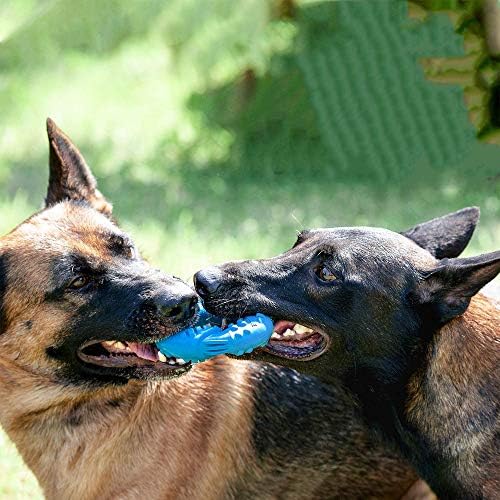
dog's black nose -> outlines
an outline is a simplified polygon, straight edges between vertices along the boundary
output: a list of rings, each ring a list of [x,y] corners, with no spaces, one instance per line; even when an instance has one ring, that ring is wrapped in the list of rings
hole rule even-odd
[[[198,301],[198,297],[193,293],[188,293],[183,296],[176,296],[165,298],[157,302],[157,308],[162,316],[171,320],[177,321],[189,319],[196,313],[196,308]]]
[[[222,275],[220,270],[216,267],[212,267],[200,271],[195,274],[194,279],[194,283],[196,290],[201,297],[206,297],[216,292],[221,284],[221,279]]]

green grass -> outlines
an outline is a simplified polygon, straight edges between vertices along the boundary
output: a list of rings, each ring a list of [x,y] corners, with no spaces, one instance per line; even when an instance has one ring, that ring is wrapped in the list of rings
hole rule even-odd
[[[500,192],[499,147],[479,143],[468,120],[461,88],[426,82],[418,57],[463,55],[462,41],[445,16],[436,14],[423,24],[409,20],[404,1],[302,2],[294,20],[278,19],[265,1],[249,0],[236,9],[230,0],[214,0],[211,9],[200,9],[197,0],[152,1],[107,2],[103,13],[97,1],[81,3],[71,0],[3,0],[0,13],[0,231],[6,232],[42,205],[47,179],[47,147],[43,121],[49,115],[77,142],[99,180],[100,188],[114,204],[115,214],[153,264],[187,279],[200,267],[230,259],[270,256],[289,247],[297,231],[305,227],[344,225],[379,225],[397,230],[473,203],[482,207],[482,221],[467,253],[498,249],[500,242]],[[37,487],[6,438],[0,434],[0,498],[37,497]]]
[[[36,481],[31,473],[23,463],[14,446],[3,432],[0,431],[0,498],[7,500],[24,500],[28,498],[34,499],[43,498]]]

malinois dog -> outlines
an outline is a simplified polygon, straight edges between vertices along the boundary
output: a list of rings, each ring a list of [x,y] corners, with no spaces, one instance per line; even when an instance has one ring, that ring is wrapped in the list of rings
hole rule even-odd
[[[395,444],[440,498],[497,498],[500,493],[500,312],[496,305],[477,292],[500,272],[500,251],[469,258],[456,258],[467,242],[477,218],[477,209],[467,209],[400,234],[377,228],[350,228],[320,229],[302,232],[292,249],[272,259],[227,263],[195,274],[196,288],[210,312],[230,318],[259,311],[275,318],[275,334],[265,349],[278,362],[318,375],[338,386],[339,380],[360,403],[366,423],[378,432],[386,442]],[[446,221],[458,222],[456,232]],[[300,364],[298,360],[309,360],[319,357],[314,362]]]
[[[159,355],[153,341],[189,326],[196,318],[197,295],[184,282],[152,268],[140,256],[131,238],[111,219],[111,205],[105,200],[80,152],[50,119],[48,123],[50,175],[45,207],[0,239],[1,291],[0,370],[0,422],[39,481],[46,496],[53,499],[135,498],[162,499],[278,498],[289,499],[326,498],[400,498],[418,477],[399,453],[370,433],[353,398],[340,384],[328,386],[288,369],[222,357],[194,366],[177,359],[166,359]]]

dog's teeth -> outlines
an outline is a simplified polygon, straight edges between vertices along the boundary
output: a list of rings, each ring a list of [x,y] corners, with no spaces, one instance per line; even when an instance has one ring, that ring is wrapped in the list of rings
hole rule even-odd
[[[313,331],[312,329],[299,324],[296,324],[294,328],[294,330],[297,334],[312,333]]]
[[[276,332],[273,332],[272,336],[270,337],[276,339],[281,339],[281,335]]]
[[[175,365],[176,364],[174,360],[169,360],[168,363],[170,365]]]
[[[221,329],[225,329],[226,328],[228,323],[226,318],[223,318],[221,324]]]
[[[184,359],[180,358],[176,358],[176,362],[179,364],[184,364],[187,362]]]
[[[103,341],[102,344],[106,346],[114,346],[115,342],[116,341]]]
[[[126,347],[122,342],[116,341],[118,342],[114,342],[114,347],[116,348],[125,350],[126,348]]]
[[[286,336],[294,336],[295,334],[295,332],[293,330],[287,329],[284,333],[283,335]]]
[[[159,361],[163,362],[167,362],[167,358],[166,357],[163,353],[159,352],[157,353]]]

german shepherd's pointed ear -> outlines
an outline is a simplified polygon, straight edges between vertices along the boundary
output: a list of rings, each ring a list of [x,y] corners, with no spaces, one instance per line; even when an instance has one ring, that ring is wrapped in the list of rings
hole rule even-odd
[[[500,271],[500,250],[479,256],[467,258],[445,259],[439,262],[436,268],[426,274],[417,286],[416,295],[420,304],[431,306],[434,317],[442,324],[465,312],[472,297],[484,286],[498,275]]]
[[[65,200],[84,201],[105,215],[110,216],[112,211],[112,206],[104,197],[97,188],[96,181],[82,155],[67,136],[62,132],[52,120],[47,118],[47,131],[49,142],[49,164],[50,172],[48,189],[45,204],[48,207]]]
[[[421,247],[429,251],[432,255],[438,259],[457,257],[464,250],[471,238],[480,216],[480,211],[478,207],[468,207],[432,220],[417,225],[410,229],[400,233],[413,241]]]

